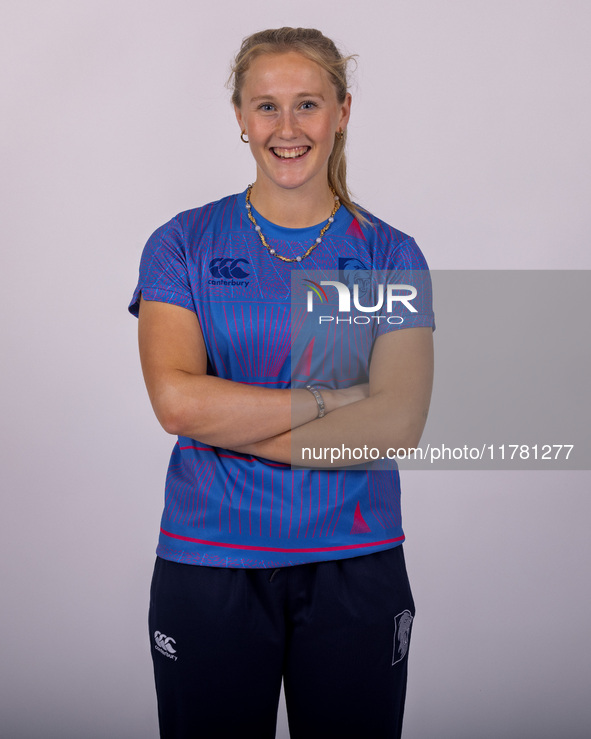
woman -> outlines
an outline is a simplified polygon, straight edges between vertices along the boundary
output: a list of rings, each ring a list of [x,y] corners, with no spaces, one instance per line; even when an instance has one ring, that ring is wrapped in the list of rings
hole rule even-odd
[[[325,329],[323,342],[311,334],[291,376],[292,341],[302,336],[306,312],[290,302],[292,276],[311,307],[316,294],[336,311],[336,291],[321,287],[322,277],[351,266],[368,277],[369,270],[426,270],[426,262],[413,240],[352,204],[346,187],[344,147],[351,106],[346,79],[347,63],[331,41],[314,29],[282,29],[259,32],[245,39],[234,63],[232,99],[241,134],[256,161],[256,180],[244,192],[178,215],[154,233],[146,246],[130,311],[139,315],[139,343],[144,376],[154,411],[165,430],[179,437],[170,462],[157,561],[151,590],[150,629],[162,737],[273,737],[282,675],[292,738],[399,737],[405,694],[407,652],[414,607],[403,560],[397,470],[346,469],[356,461],[345,461],[341,468],[295,469],[289,465],[302,463],[302,447],[372,447],[384,457],[389,449],[416,446],[427,416],[432,380],[432,313],[427,294],[404,323],[372,321],[369,352],[337,324]]]

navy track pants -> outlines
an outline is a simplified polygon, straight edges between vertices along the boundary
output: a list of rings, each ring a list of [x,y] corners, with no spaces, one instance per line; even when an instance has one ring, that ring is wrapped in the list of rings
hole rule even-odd
[[[157,558],[152,584],[149,623],[157,693],[161,738],[168,739],[265,739],[274,737],[281,682],[283,675],[291,739],[380,739],[400,737],[406,687],[408,651],[414,608],[401,545],[392,549],[360,557],[273,569],[224,569],[182,564]]]

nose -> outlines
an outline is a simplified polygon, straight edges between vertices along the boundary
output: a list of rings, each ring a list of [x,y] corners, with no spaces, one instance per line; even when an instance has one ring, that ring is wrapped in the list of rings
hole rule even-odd
[[[299,133],[299,128],[297,118],[293,110],[285,110],[287,111],[282,111],[278,119],[277,126],[277,132],[280,137],[287,140],[296,138]]]

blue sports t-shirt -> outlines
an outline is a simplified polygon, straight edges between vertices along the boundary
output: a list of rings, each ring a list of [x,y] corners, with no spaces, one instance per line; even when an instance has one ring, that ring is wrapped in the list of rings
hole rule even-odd
[[[332,273],[343,270],[427,270],[426,262],[414,240],[367,213],[371,226],[362,225],[342,206],[319,246],[302,262],[285,263],[268,254],[247,215],[244,192],[178,215],[152,234],[142,254],[139,281],[128,310],[138,316],[139,298],[176,304],[197,313],[208,354],[208,373],[230,380],[274,388],[290,388],[292,380],[292,341],[291,272],[295,270]],[[198,565],[255,568],[284,566],[363,555],[399,545],[405,539],[401,524],[399,471],[395,470],[299,470],[283,464],[211,446],[194,439],[179,437],[172,453],[166,481],[165,502],[157,554],[166,559]],[[286,257],[300,256],[316,239],[322,225],[301,229],[280,228],[254,213],[270,246]],[[418,310],[404,326],[433,326],[433,313],[428,290],[417,304]],[[355,369],[357,382],[368,381],[368,351]],[[395,324],[376,324],[374,339],[382,332],[402,328]],[[306,381],[298,364],[298,387]]]

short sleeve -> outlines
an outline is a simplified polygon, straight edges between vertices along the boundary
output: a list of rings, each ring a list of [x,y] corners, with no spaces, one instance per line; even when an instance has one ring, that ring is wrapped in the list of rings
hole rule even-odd
[[[413,238],[410,237],[397,247],[390,261],[389,269],[384,273],[383,283],[400,285],[400,289],[393,289],[389,301],[386,293],[382,316],[377,325],[377,335],[404,328],[429,327],[435,328],[431,279],[427,263],[423,254]]]
[[[138,283],[128,309],[134,315],[138,317],[140,294],[147,300],[174,304],[196,312],[194,301],[191,289],[187,262],[185,241],[180,223],[174,218],[154,232],[147,242],[141,257]]]

